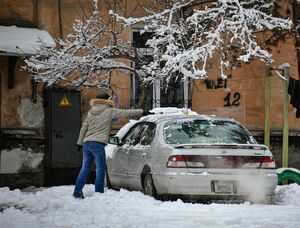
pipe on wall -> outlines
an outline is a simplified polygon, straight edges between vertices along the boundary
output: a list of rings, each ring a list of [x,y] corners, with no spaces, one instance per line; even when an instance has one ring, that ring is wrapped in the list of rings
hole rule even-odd
[[[38,6],[38,0],[33,0],[33,22],[36,27],[38,27],[38,8],[37,10]]]
[[[58,20],[59,26],[59,36],[62,40],[63,38],[63,34],[62,23],[62,19],[61,4],[61,0],[58,0],[58,6],[57,4],[58,10],[58,18],[59,22]]]

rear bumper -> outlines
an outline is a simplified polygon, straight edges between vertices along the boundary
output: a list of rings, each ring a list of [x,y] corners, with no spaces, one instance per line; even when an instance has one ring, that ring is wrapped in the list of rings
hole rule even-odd
[[[246,171],[242,170],[244,171],[231,173],[227,172],[210,172],[194,173],[176,172],[172,172],[157,174],[152,175],[156,189],[158,194],[186,195],[197,196],[244,196],[261,197],[269,195],[273,195],[277,184],[277,176],[275,171],[268,171],[258,172],[254,173],[250,171]],[[216,193],[214,190],[213,183],[217,180],[222,180],[230,181],[234,182],[236,188],[234,192],[230,193]]]

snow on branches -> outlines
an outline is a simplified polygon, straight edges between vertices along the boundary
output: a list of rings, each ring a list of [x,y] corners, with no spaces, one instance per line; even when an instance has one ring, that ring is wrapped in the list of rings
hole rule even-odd
[[[261,47],[256,38],[255,33],[265,30],[290,30],[292,24],[291,20],[272,16],[269,12],[273,5],[273,0],[168,0],[169,7],[163,8],[159,12],[147,10],[150,14],[144,17],[136,18],[125,18],[113,11],[109,12],[110,16],[117,19],[124,26],[131,26],[135,24],[144,25],[144,31],[151,29],[154,37],[146,43],[153,51],[153,58],[143,63],[137,49],[132,47],[130,43],[126,43],[120,39],[120,32],[113,32],[108,23],[104,23],[99,12],[97,0],[93,0],[93,14],[86,20],[76,20],[73,26],[74,33],[68,35],[66,39],[57,41],[59,48],[49,48],[43,45],[38,55],[26,59],[24,69],[32,73],[35,80],[45,82],[49,85],[58,82],[62,85],[73,86],[106,87],[110,85],[110,73],[114,70],[132,72],[147,82],[162,78],[168,82],[172,77],[197,78],[203,79],[207,77],[207,70],[212,61],[218,59],[221,77],[226,78],[225,70],[232,66],[234,60],[249,62],[253,57],[257,57],[268,64],[272,62],[272,55]],[[139,72],[131,66],[130,61],[134,61],[133,66],[139,65],[143,65]],[[160,1],[152,0],[154,6],[161,6]]]
[[[221,0],[211,1],[187,0],[185,1],[171,1],[170,8],[148,16],[140,18],[125,18],[116,15],[118,20],[129,26],[140,23],[145,25],[144,30],[150,29],[155,32],[153,38],[146,43],[153,49],[153,54],[154,60],[142,68],[146,75],[150,75],[149,79],[158,78],[163,78],[168,80],[173,76],[181,74],[185,78],[206,78],[209,61],[218,58],[221,77],[226,78],[224,69],[229,68],[233,59],[244,62],[249,62],[253,57],[257,57],[264,61],[268,64],[272,62],[272,55],[258,44],[255,33],[264,30],[287,30],[291,29],[292,24],[291,20],[272,16],[268,11],[273,6],[273,1],[257,0]]]
[[[72,86],[76,87],[81,86],[107,88],[110,83],[110,73],[114,70],[135,72],[135,69],[121,61],[122,58],[129,59],[134,61],[135,58],[132,54],[131,46],[123,42],[119,37],[119,33],[114,31],[110,28],[108,23],[105,24],[100,16],[97,1],[93,0],[93,11],[90,17],[86,20],[76,20],[73,26],[74,34],[69,34],[65,40],[59,39],[57,42],[59,48],[51,48],[41,45],[40,54],[29,58],[25,59],[26,64],[23,68],[31,73],[36,81],[45,83],[51,85],[58,82],[63,86]]]

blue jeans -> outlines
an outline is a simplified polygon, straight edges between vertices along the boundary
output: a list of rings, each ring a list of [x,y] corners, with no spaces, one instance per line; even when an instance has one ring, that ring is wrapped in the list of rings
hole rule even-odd
[[[105,144],[93,141],[88,141],[83,144],[83,160],[81,169],[77,178],[73,195],[76,197],[78,197],[82,196],[82,190],[86,182],[86,179],[90,171],[92,163],[94,160],[96,167],[95,192],[97,192],[104,193],[104,189],[105,169],[106,167]]]

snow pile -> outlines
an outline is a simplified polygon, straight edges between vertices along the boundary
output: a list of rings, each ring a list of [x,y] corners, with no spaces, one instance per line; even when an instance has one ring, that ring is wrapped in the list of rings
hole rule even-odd
[[[274,198],[275,203],[280,204],[291,205],[295,205],[300,206],[300,186],[297,184],[291,184],[287,186],[277,186],[276,190],[275,199]]]
[[[300,170],[299,170],[295,168],[278,168],[277,170],[276,168],[276,173],[279,174],[284,172],[285,171],[291,171],[297,173],[299,173],[300,175]]]
[[[104,194],[94,193],[94,185],[87,185],[84,189],[85,199],[83,200],[73,199],[72,194],[73,186],[63,186],[57,187],[36,189],[31,192],[26,192],[18,190],[11,191],[7,188],[0,188],[0,227],[11,228],[26,228],[81,227],[91,228],[112,227],[122,228],[124,227],[137,228],[149,227],[161,228],[176,227],[184,228],[231,227],[242,227],[246,228],[259,227],[300,227],[300,194],[300,185],[279,186],[276,195],[283,193],[282,201],[280,205],[251,204],[247,202],[242,204],[198,204],[184,203],[179,200],[175,202],[164,202],[158,201],[139,192],[130,192],[126,190],[116,191],[106,189]]]
[[[40,171],[39,168],[40,165],[43,160],[44,154],[42,153],[34,153],[32,149],[31,148],[25,149],[27,150],[20,148],[15,148],[8,150],[9,149],[3,150],[1,151],[0,155],[0,173],[7,173],[28,172],[26,173],[31,172]]]

